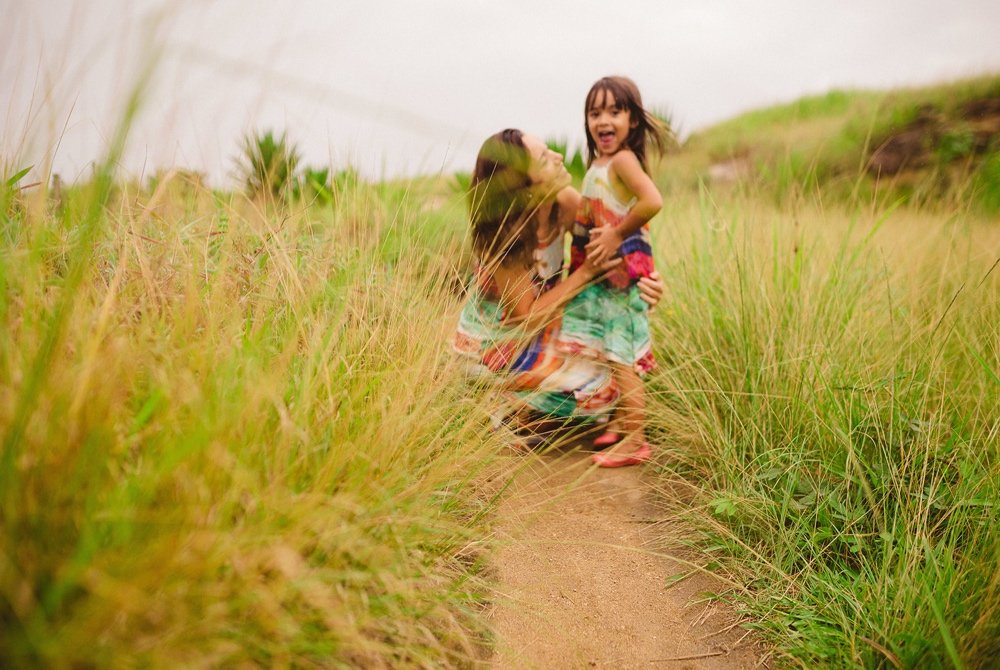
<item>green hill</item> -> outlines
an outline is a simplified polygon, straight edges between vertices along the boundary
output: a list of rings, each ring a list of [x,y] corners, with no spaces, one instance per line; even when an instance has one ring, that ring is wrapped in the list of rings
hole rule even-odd
[[[875,198],[900,199],[919,207],[957,206],[987,213],[1000,212],[1000,74],[933,86],[889,91],[834,91],[777,106],[752,111],[691,135],[677,153],[663,161],[659,185],[667,192],[704,183],[714,190],[736,186],[781,198],[797,193],[850,202]]]

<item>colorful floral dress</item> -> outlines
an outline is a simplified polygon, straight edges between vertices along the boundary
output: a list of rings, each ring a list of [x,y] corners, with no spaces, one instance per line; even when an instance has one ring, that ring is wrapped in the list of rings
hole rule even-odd
[[[619,390],[608,366],[593,358],[570,355],[558,349],[556,343],[561,340],[562,318],[558,315],[540,332],[526,335],[521,328],[504,323],[506,314],[498,299],[500,294],[491,279],[478,271],[460,316],[453,342],[453,350],[468,359],[470,374],[497,386],[503,391],[511,409],[527,407],[553,417],[601,417],[609,414],[618,400]],[[563,238],[558,234],[555,239],[538,247],[534,252],[533,282],[539,294],[559,281],[563,263]]]
[[[573,229],[570,265],[571,271],[581,266],[586,258],[586,245],[590,239],[590,231],[597,227],[608,226],[617,227],[636,202],[634,197],[628,202],[621,201],[610,185],[608,170],[609,164],[591,166],[586,173],[581,190],[582,201],[577,213]],[[623,240],[618,253],[625,261],[605,276],[604,284],[610,288],[625,290],[636,284],[639,278],[649,276],[654,269],[651,242],[648,223]]]
[[[625,238],[618,252],[624,262],[607,274],[604,281],[586,288],[565,307],[563,319],[564,331],[556,348],[567,354],[607,359],[618,364],[632,366],[640,376],[655,367],[648,318],[648,304],[642,300],[637,285],[638,279],[650,275],[654,270],[648,225],[644,225],[641,229]],[[602,226],[618,226],[637,200],[622,203],[610,185],[607,165],[591,166],[586,175],[581,189],[582,201],[573,226],[571,249],[571,270],[581,267],[586,258],[586,248],[592,229]]]

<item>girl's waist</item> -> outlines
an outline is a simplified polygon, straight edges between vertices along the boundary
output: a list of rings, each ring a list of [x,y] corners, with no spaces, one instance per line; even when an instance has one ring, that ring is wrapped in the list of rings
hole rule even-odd
[[[590,242],[590,232],[596,228],[596,225],[577,222],[573,226],[571,236],[572,237],[571,244],[575,247],[584,247]],[[645,248],[649,248],[651,240],[648,228],[645,224],[642,228],[628,235],[623,239],[622,246],[624,247],[626,243],[633,245],[637,244],[641,245]]]

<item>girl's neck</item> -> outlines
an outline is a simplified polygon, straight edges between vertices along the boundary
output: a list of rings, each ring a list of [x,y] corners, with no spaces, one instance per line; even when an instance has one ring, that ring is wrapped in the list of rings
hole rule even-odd
[[[535,213],[537,239],[541,243],[549,242],[552,235],[553,229],[557,227],[552,220],[555,205],[555,201],[549,201],[539,206]]]

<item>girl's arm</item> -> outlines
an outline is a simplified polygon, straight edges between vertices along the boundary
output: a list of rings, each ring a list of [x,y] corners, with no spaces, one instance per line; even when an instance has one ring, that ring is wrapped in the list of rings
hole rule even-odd
[[[614,259],[598,265],[589,261],[572,273],[564,280],[540,295],[536,295],[537,288],[533,283],[530,271],[520,268],[498,268],[493,275],[501,291],[501,301],[508,309],[507,324],[520,325],[528,333],[536,332],[546,326],[566,303],[575,296],[600,275],[621,263],[622,259]]]
[[[612,158],[609,168],[609,178],[613,181],[616,177],[636,198],[636,202],[617,227],[606,226],[594,229],[591,233],[591,239],[587,246],[588,254],[594,262],[599,263],[614,255],[625,238],[637,231],[662,209],[662,198],[651,178],[644,171],[635,154],[630,151],[620,151]]]

